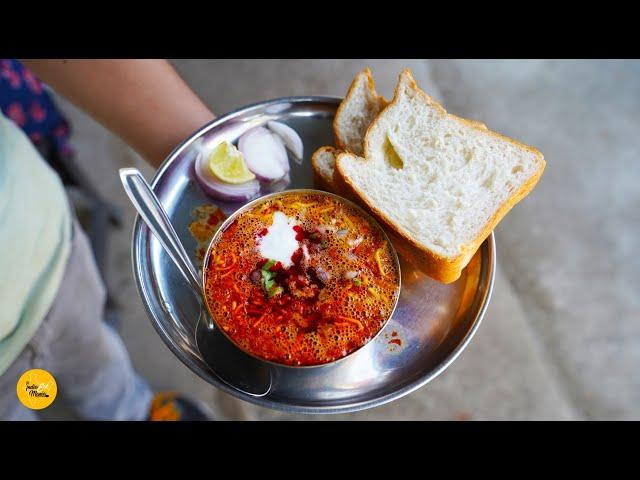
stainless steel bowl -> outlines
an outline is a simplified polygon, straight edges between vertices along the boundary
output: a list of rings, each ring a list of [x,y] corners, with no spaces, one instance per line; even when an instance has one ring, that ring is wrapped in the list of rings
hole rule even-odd
[[[366,219],[381,232],[384,238],[390,246],[393,256],[394,266],[398,274],[398,280],[397,289],[401,291],[401,269],[397,253],[385,231],[374,218],[360,207],[349,200],[330,192],[312,189],[289,189],[284,191],[269,194],[258,198],[249,202],[237,210],[224,221],[212,238],[209,244],[203,264],[206,265],[212,250],[212,245],[217,242],[222,234],[230,224],[234,222],[241,214],[253,208],[257,205],[272,198],[276,198],[291,193],[324,195],[332,197],[345,204],[357,210],[362,217]],[[242,349],[249,355],[257,359],[278,367],[298,368],[319,368],[328,366],[340,361],[344,361],[364,348],[366,344],[361,347],[349,353],[348,355],[326,363],[314,365],[299,365],[301,366],[283,364],[267,360],[258,356],[247,350]],[[399,299],[397,294],[389,316],[385,321],[383,325],[377,333],[367,343],[373,341],[377,338],[393,315]],[[237,347],[243,349],[222,329],[220,329],[221,333],[231,342]],[[216,319],[208,305],[206,298],[202,298],[211,318],[217,323]],[[204,268],[202,271],[202,285],[206,287],[206,272]]]
[[[154,327],[170,350],[190,369],[206,381],[239,398],[266,407],[293,412],[316,413],[342,413],[378,406],[410,393],[436,377],[457,358],[477,331],[490,299],[495,270],[495,244],[493,235],[488,236],[457,282],[445,285],[430,279],[401,257],[402,289],[394,315],[376,339],[342,361],[311,369],[272,366],[272,387],[268,394],[260,397],[244,394],[226,385],[207,366],[196,347],[195,330],[200,313],[200,305],[190,288],[147,227],[138,218],[133,231],[133,262],[134,274],[141,297]],[[254,104],[220,117],[193,134],[167,158],[153,179],[152,186],[166,210],[185,248],[195,256],[196,243],[188,231],[192,209],[206,203],[215,203],[228,215],[242,207],[242,203],[214,202],[203,194],[194,179],[193,162],[203,143],[216,143],[222,140],[234,141],[249,129],[275,119],[288,124],[301,135],[305,148],[305,158],[301,166],[291,161],[291,188],[311,188],[315,186],[310,160],[311,153],[320,146],[333,144],[332,120],[341,99],[330,97],[290,97]]]

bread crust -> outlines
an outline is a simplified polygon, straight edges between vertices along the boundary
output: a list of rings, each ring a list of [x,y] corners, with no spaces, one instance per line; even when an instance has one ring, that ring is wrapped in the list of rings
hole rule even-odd
[[[328,146],[324,146],[317,149],[313,154],[311,160],[313,171],[314,169],[315,178],[318,182],[323,188],[332,192],[335,190],[335,186],[333,178],[328,178],[323,174],[318,161],[319,156],[326,152],[331,153],[335,158],[338,152],[334,147]],[[335,175],[335,168],[334,173]]]
[[[465,122],[469,124],[472,124],[484,130],[488,130],[488,127],[483,123],[482,122],[470,119],[465,119],[461,117],[456,116],[452,114],[448,113],[449,116],[454,117],[459,120]]]
[[[332,123],[332,128],[334,133],[336,145],[339,150],[350,151],[342,137],[338,125],[338,121],[344,113],[344,110],[355,93],[356,87],[362,77],[364,77],[367,83],[367,87],[376,98],[380,106],[380,111],[390,103],[385,98],[377,93],[375,86],[375,82],[370,68],[368,67],[356,75],[352,81],[345,97],[338,107]]]
[[[485,125],[479,122],[465,119],[448,114],[444,108],[423,91],[418,88],[410,70],[406,69],[401,74],[395,90],[394,97],[388,108],[398,102],[404,82],[433,107],[457,121],[487,134],[507,141],[536,155],[540,161],[540,167],[518,190],[504,201],[491,217],[476,237],[469,243],[462,246],[459,254],[451,258],[443,256],[419,244],[381,211],[369,202],[364,194],[344,174],[341,163],[341,159],[350,154],[339,153],[336,159],[336,166],[334,174],[334,183],[338,184],[349,196],[353,196],[365,204],[371,213],[392,232],[390,236],[395,247],[417,267],[432,278],[444,283],[450,283],[458,279],[462,271],[480,246],[511,208],[529,193],[535,186],[543,173],[546,163],[541,152],[534,148],[498,133],[487,129]],[[371,149],[370,140],[370,133],[384,112],[383,110],[370,125],[364,140],[365,154],[361,161],[365,162]]]

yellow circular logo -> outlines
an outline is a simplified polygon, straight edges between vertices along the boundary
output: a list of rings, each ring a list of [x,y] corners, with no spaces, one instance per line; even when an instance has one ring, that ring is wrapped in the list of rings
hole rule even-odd
[[[57,385],[53,376],[47,371],[40,369],[32,369],[25,372],[19,379],[16,387],[17,395],[21,403],[29,409],[38,410],[48,407],[55,400],[57,393]]]

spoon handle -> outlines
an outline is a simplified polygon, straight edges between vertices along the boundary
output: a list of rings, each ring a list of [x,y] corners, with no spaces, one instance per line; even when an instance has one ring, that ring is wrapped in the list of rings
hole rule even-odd
[[[138,213],[160,242],[164,249],[190,285],[201,295],[203,290],[200,277],[180,241],[173,227],[165,210],[147,182],[138,170],[134,168],[121,168],[119,172],[124,189]]]

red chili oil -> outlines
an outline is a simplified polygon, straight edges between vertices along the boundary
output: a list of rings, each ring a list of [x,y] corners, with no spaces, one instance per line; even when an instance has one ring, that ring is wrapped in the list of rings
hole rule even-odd
[[[332,197],[318,194],[287,193],[255,205],[251,210],[242,213],[221,235],[211,248],[205,268],[205,289],[207,304],[216,322],[237,345],[256,356],[275,362],[290,365],[318,365],[336,360],[360,348],[376,335],[392,312],[399,292],[399,276],[391,247],[377,228],[357,210]],[[268,232],[275,211],[280,211],[297,223],[292,227],[300,247],[291,255],[291,264],[285,267],[282,263],[261,257],[258,244]]]

